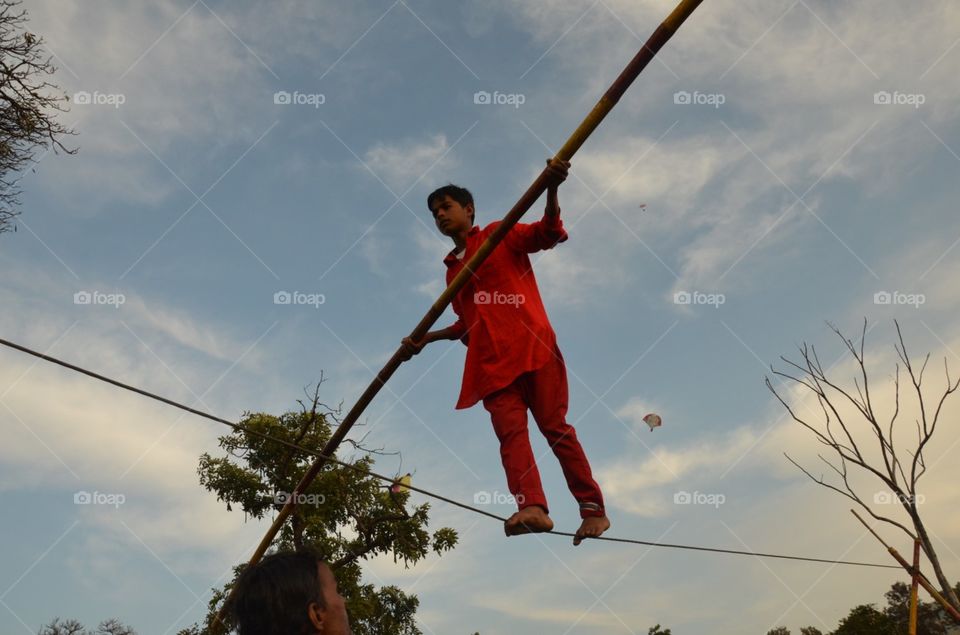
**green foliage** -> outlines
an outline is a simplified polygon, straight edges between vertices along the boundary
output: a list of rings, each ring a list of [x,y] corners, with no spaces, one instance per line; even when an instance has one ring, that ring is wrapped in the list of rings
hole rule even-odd
[[[39,635],[136,635],[136,632],[130,627],[115,619],[102,620],[95,630],[86,630],[82,623],[74,619],[69,619],[62,621],[58,617],[48,624],[40,628]]]
[[[330,564],[346,602],[354,635],[381,633],[420,635],[414,619],[419,599],[394,586],[375,587],[362,581],[361,561],[386,554],[409,568],[432,552],[440,555],[456,546],[458,535],[452,528],[442,528],[428,533],[429,503],[409,507],[409,492],[390,493],[388,485],[344,467],[328,464],[298,499],[295,510],[279,533],[273,547],[279,550],[313,550]],[[218,457],[205,453],[200,457],[198,471],[200,482],[231,510],[239,507],[247,517],[266,520],[275,516],[312,463],[314,457],[247,432],[235,432],[219,438],[226,455]],[[275,415],[247,412],[240,423],[245,427],[319,452],[332,435],[326,414],[318,412],[316,395],[312,409]],[[182,630],[179,635],[198,635],[207,631],[233,582],[213,592],[204,626]],[[364,470],[371,470],[374,461],[368,453],[350,463]],[[244,565],[236,566],[234,579]]]
[[[671,635],[671,631],[669,628],[662,631],[660,624],[656,625],[648,629],[648,635]]]
[[[910,586],[902,582],[898,582],[893,584],[890,590],[886,592],[887,606],[884,610],[885,615],[899,633],[908,633],[909,614]],[[922,597],[918,603],[917,620],[917,632],[926,635],[946,635],[948,622],[939,606],[932,602],[923,602]]]
[[[910,586],[902,582],[896,582],[885,594],[887,605],[881,612],[872,605],[861,605],[853,608],[831,635],[904,635],[908,634]],[[918,604],[917,632],[926,635],[946,635],[954,625],[953,620],[939,605],[932,601],[926,602],[920,596]]]
[[[780,626],[775,628],[768,631],[766,635],[791,635],[790,630],[786,627]]]
[[[831,635],[900,635],[894,624],[883,612],[879,611],[871,604],[857,606],[852,609],[846,618],[841,621],[839,626]]]

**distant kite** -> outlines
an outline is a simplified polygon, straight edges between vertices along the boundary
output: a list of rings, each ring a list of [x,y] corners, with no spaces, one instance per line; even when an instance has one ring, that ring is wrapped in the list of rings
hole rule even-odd
[[[656,414],[651,413],[644,416],[643,421],[649,426],[651,433],[654,428],[661,426],[662,422],[661,417]]]

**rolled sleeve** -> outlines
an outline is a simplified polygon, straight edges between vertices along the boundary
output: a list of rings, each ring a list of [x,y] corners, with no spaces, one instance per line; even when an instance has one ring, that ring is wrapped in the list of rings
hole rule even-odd
[[[447,327],[453,330],[454,336],[461,341],[464,345],[468,345],[469,341],[469,334],[462,319],[459,319],[449,327]]]
[[[552,248],[557,244],[568,240],[568,235],[563,226],[563,222],[559,214],[553,215],[545,215],[541,220],[530,224],[517,223],[506,235],[505,242],[509,247],[519,252],[530,253]]]
[[[541,221],[546,240],[551,243],[549,248],[558,243],[568,240],[568,235],[563,226],[563,222],[559,213],[552,215],[545,214]]]

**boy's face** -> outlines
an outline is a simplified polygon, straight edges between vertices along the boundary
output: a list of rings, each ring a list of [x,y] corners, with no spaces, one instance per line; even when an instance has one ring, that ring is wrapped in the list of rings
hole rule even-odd
[[[451,237],[465,230],[469,230],[472,225],[472,218],[474,211],[473,205],[469,204],[465,207],[447,195],[440,199],[434,201],[431,210],[436,224],[440,232]]]

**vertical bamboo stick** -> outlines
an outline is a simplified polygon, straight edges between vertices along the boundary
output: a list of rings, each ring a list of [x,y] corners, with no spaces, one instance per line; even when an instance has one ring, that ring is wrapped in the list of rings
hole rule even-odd
[[[960,622],[960,614],[933,586],[926,578],[918,568],[916,569],[909,564],[899,553],[896,549],[886,544],[880,536],[859,516],[855,510],[851,509],[851,513],[886,547],[888,551],[908,573],[915,576],[918,582],[944,609],[949,614],[958,622]]]
[[[920,566],[920,548],[921,544],[919,539],[915,539],[913,551],[913,571],[910,595],[909,614],[909,635],[917,635],[918,592],[918,585]]]

